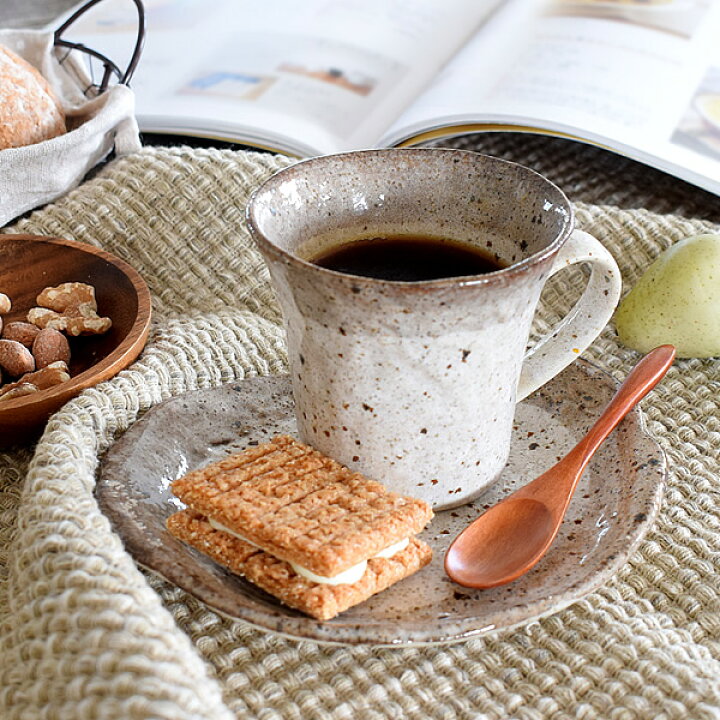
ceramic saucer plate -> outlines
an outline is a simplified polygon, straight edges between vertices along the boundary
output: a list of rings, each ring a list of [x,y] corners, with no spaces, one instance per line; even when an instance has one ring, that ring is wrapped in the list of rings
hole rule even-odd
[[[510,460],[497,484],[481,498],[466,506],[438,513],[422,536],[435,550],[432,565],[329,622],[320,622],[287,608],[239,576],[232,575],[201,554],[168,535],[164,520],[182,504],[169,493],[169,483],[187,472],[277,434],[296,432],[289,378],[285,376],[248,379],[214,389],[192,392],[155,406],[112,447],[102,462],[96,493],[101,507],[137,562],[173,582],[220,613],[290,637],[345,644],[410,645],[454,642],[509,627],[555,612],[602,585],[623,565],[655,518],[662,496],[666,464],[660,447],[646,434],[638,410],[632,412],[598,452],[581,480],[557,540],[545,558],[525,576],[509,585],[489,590],[469,590],[453,583],[443,572],[443,556],[451,540],[486,507],[544,471],[580,439],[613,395],[617,384],[607,374],[580,359],[518,406]]]

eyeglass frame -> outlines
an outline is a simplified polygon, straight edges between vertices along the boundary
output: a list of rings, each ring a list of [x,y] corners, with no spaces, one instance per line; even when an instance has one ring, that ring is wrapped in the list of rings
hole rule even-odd
[[[54,33],[54,46],[68,48],[68,53],[74,49],[97,59],[103,64],[104,69],[101,83],[93,83],[86,89],[85,94],[92,88],[96,88],[98,95],[106,91],[109,87],[111,76],[115,75],[119,83],[128,86],[140,59],[144,45],[146,32],[145,23],[145,9],[142,0],[132,0],[136,6],[138,17],[138,32],[132,55],[124,72],[111,60],[103,54],[81,43],[66,40],[61,35],[83,15],[103,0],[89,0],[68,17]]]

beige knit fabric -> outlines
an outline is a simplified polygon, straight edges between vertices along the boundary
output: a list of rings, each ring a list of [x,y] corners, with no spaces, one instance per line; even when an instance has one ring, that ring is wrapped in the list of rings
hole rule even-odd
[[[83,394],[52,417],[34,455],[29,447],[0,453],[0,717],[11,719],[261,718],[276,719],[422,718],[655,720],[720,718],[720,360],[681,360],[645,404],[649,427],[669,454],[671,473],[661,516],[633,558],[608,585],[557,614],[523,627],[448,647],[407,649],[329,647],[283,639],[221,617],[181,590],[137,568],[97,508],[92,493],[99,455],[144,411],[161,400],[191,388],[208,387],[248,375],[284,372],[285,354],[278,313],[263,265],[243,227],[243,208],[253,186],[290,161],[268,155],[213,150],[147,149],[110,165],[64,199],[18,223],[13,231],[56,234],[99,245],[131,262],[147,280],[154,298],[154,324],[149,344],[138,362],[115,378]],[[577,220],[614,252],[629,286],[659,251],[689,233],[720,229],[707,222],[579,203]],[[621,378],[638,358],[617,343],[611,326],[585,355]],[[564,293],[577,277],[559,281],[545,293],[542,324],[562,306]]]

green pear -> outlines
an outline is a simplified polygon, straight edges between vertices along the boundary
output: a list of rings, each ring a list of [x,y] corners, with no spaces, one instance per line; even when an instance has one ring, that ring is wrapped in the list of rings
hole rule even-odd
[[[709,357],[720,355],[720,235],[704,234],[683,239],[661,253],[648,268],[633,288],[620,304],[615,316],[616,326],[620,340],[626,345],[642,352],[647,352],[658,345],[671,344],[677,348],[677,357]]]

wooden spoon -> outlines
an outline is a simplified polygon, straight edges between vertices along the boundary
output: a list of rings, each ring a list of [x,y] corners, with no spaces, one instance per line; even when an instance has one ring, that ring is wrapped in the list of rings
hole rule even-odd
[[[578,481],[591,458],[601,444],[624,417],[665,375],[676,355],[673,345],[663,345],[651,351],[637,364],[620,387],[606,409],[586,435],[564,458],[540,476],[495,505],[474,521],[453,541],[445,556],[445,570],[450,578],[461,585],[474,588],[488,588],[512,582],[533,567],[545,554],[556,536]]]

